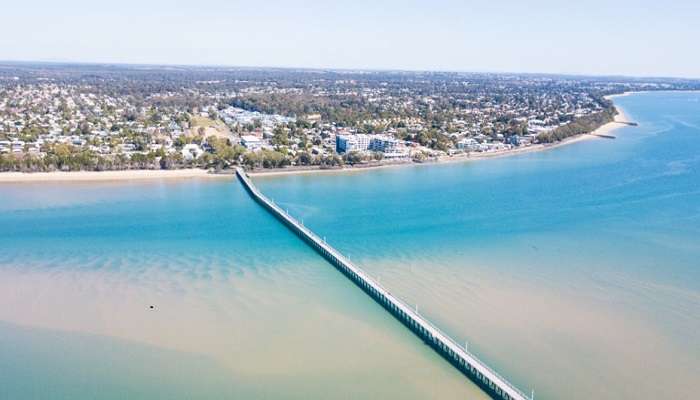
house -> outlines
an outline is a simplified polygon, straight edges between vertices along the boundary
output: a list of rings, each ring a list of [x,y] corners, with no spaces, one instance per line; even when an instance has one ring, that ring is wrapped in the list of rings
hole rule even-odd
[[[241,138],[241,144],[249,150],[254,151],[261,149],[263,145],[263,141],[259,137],[251,135],[243,135]]]
[[[25,141],[15,140],[11,142],[11,151],[14,153],[20,153],[24,151]]]
[[[125,144],[121,144],[120,147],[122,152],[127,153],[132,152],[136,150],[136,145],[132,143],[123,143]]]
[[[197,144],[192,143],[184,145],[181,151],[184,159],[188,161],[195,159],[200,157],[204,152]]]

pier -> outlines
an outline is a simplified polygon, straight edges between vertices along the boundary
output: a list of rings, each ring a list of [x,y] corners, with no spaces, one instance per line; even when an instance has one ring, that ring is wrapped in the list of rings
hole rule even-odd
[[[275,204],[257,189],[243,169],[237,167],[236,175],[252,198],[303,240],[348,278],[451,364],[480,387],[493,398],[499,400],[533,400],[533,396],[526,395],[467,350],[466,346],[460,345],[418,313],[418,311],[393,295],[385,288],[309,229]]]

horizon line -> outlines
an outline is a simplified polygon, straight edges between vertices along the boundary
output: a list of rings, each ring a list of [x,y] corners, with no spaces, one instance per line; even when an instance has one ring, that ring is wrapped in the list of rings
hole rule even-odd
[[[262,65],[254,66],[223,64],[194,64],[172,63],[142,63],[120,62],[84,61],[60,60],[10,60],[0,59],[0,64],[43,64],[66,65],[77,65],[143,67],[167,67],[239,69],[262,70],[291,70],[312,71],[373,72],[371,73],[384,72],[419,73],[472,74],[515,75],[554,76],[580,78],[623,78],[641,80],[645,79],[700,81],[700,77],[689,77],[654,75],[597,74],[575,73],[540,72],[491,71],[436,69],[416,69],[380,68],[312,67],[278,66],[266,66]]]

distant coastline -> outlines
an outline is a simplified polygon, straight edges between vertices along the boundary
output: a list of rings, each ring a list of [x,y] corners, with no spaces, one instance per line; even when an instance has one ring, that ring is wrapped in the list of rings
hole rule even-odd
[[[623,124],[631,121],[620,107],[615,105],[617,113],[613,121],[605,124],[592,132],[573,136],[554,143],[538,144],[500,151],[480,153],[476,152],[441,156],[421,162],[405,161],[361,164],[336,168],[323,168],[316,166],[292,167],[272,169],[260,169],[248,171],[251,176],[272,176],[294,174],[364,171],[382,168],[389,168],[410,165],[414,166],[479,160],[512,156],[521,154],[544,151],[579,142],[585,140],[598,139],[605,141],[596,135],[608,135],[613,131],[626,125]],[[11,172],[0,172],[0,183],[43,182],[81,182],[173,179],[230,177],[234,170],[226,170],[215,172],[198,168],[163,170],[155,169],[99,171]],[[633,94],[632,91],[619,94],[606,96],[606,100]]]

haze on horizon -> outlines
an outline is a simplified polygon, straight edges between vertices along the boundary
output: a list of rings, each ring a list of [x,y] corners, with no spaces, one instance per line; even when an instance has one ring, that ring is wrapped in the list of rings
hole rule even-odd
[[[700,35],[700,1],[682,0],[670,5],[664,2],[620,0],[613,2],[599,0],[572,2],[544,0],[525,2],[515,0],[479,1],[436,0],[429,2],[409,0],[367,1],[290,1],[272,0],[258,3],[235,0],[210,0],[201,2],[125,0],[108,5],[86,0],[69,0],[61,2],[38,0],[12,3],[3,7],[3,23],[0,27],[0,60],[116,63],[367,69],[428,70],[682,77],[700,79],[700,56],[696,42]]]

